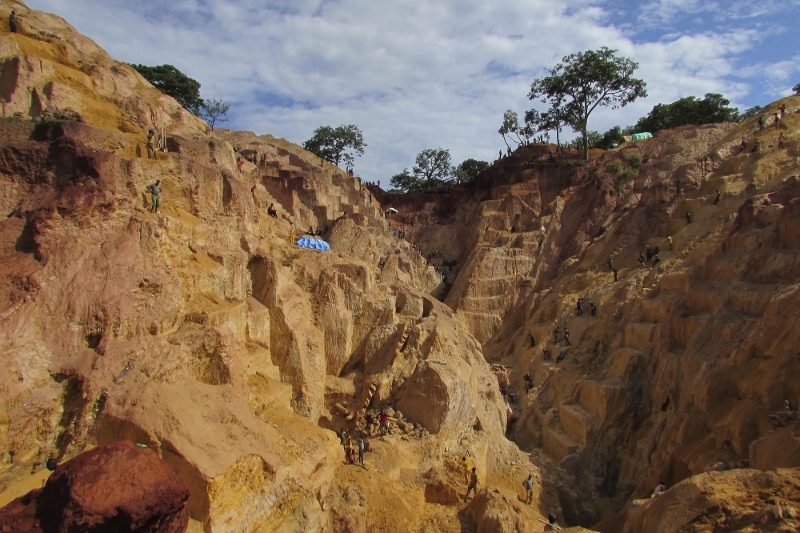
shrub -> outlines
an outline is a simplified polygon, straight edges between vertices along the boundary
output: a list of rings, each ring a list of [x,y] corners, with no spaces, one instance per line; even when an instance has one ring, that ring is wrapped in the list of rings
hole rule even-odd
[[[608,168],[611,173],[619,175],[622,170],[622,165],[619,163],[613,163]]]
[[[641,164],[641,157],[637,154],[632,154],[628,157],[627,161],[629,165],[633,168],[638,168]]]
[[[634,177],[638,174],[637,173],[630,169],[628,169],[621,175],[625,178],[629,178]]]

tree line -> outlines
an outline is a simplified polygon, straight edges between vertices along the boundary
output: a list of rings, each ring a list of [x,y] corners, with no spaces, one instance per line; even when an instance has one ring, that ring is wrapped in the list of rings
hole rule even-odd
[[[603,48],[571,54],[547,71],[548,75],[534,80],[527,98],[549,105],[544,112],[533,109],[525,111],[522,123],[514,110],[505,111],[499,132],[510,153],[513,144],[520,146],[528,145],[535,139],[549,141],[551,132],[555,133],[557,148],[561,149],[560,137],[563,130],[569,128],[580,134],[571,144],[581,150],[587,161],[589,148],[608,149],[622,142],[624,136],[637,132],[654,132],[690,124],[697,125],[725,122],[739,122],[757,114],[763,108],[757,105],[743,112],[730,106],[730,101],[717,93],[708,93],[701,99],[694,96],[685,97],[668,104],[657,104],[647,115],[628,127],[615,126],[602,134],[588,128],[589,117],[599,107],[621,108],[647,95],[646,82],[633,76],[639,64],[627,58],[616,56],[616,50]],[[468,158],[457,166],[452,165],[450,150],[440,148],[422,150],[416,157],[414,165],[391,177],[393,192],[429,190],[448,185],[470,183],[482,171],[489,167],[489,162]],[[216,123],[226,122],[230,106],[217,99],[204,100],[199,96],[200,83],[170,65],[155,66],[130,65],[157,88],[176,99],[185,109],[207,121],[213,130]],[[337,126],[321,126],[315,130],[311,138],[302,144],[305,149],[336,165],[345,164],[351,173],[355,156],[363,156],[366,145],[361,131],[355,124]],[[800,95],[800,82],[791,90]]]
[[[505,111],[499,132],[508,149],[512,149],[509,142],[524,146],[538,137],[549,141],[551,131],[555,132],[557,148],[561,148],[560,135],[565,126],[580,134],[572,143],[577,148],[582,148],[587,161],[589,148],[608,149],[622,142],[623,137],[638,132],[654,132],[690,124],[695,125],[726,122],[740,122],[760,112],[762,107],[757,105],[742,112],[730,105],[730,100],[717,93],[708,93],[701,99],[694,96],[685,97],[668,104],[657,104],[646,116],[639,119],[634,125],[624,128],[616,126],[603,133],[588,129],[588,118],[597,107],[621,108],[647,94],[645,81],[632,77],[639,64],[626,58],[618,57],[615,50],[603,47],[598,50],[572,54],[563,58],[562,62],[547,71],[549,75],[533,81],[528,97],[550,105],[544,113],[532,108],[524,113],[524,122],[520,123],[518,114],[512,110]],[[792,89],[795,94],[800,94],[800,83]]]

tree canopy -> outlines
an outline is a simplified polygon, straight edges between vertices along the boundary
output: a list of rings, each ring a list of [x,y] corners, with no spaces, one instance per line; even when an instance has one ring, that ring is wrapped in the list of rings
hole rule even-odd
[[[743,121],[750,117],[755,116],[764,108],[759,105],[755,105],[745,111],[739,115],[739,122]]]
[[[448,149],[436,148],[438,149],[425,149],[416,156],[415,165],[410,173],[407,169],[391,178],[390,183],[399,189],[414,191],[439,187],[452,180],[455,170],[451,164],[451,156]]]
[[[521,126],[518,121],[518,116],[516,112],[512,110],[508,110],[504,113],[503,122],[498,132],[502,137],[508,149],[511,149],[507,139],[510,139],[518,145],[522,144],[526,144],[535,132],[527,121],[528,116],[526,113],[526,126]]]
[[[303,143],[303,148],[338,166],[342,162],[350,166],[354,164],[353,154],[363,155],[366,144],[363,139],[363,134],[355,124],[334,127],[326,126],[321,126],[314,131],[312,138]]]
[[[227,113],[230,107],[230,105],[216,99],[211,99],[207,100],[204,100],[201,106],[201,117],[207,121],[213,131],[214,127],[217,122],[221,123],[228,122]]]
[[[490,166],[488,162],[471,158],[468,158],[455,168],[454,174],[459,183],[469,183],[473,181],[479,173]]]
[[[793,87],[792,90],[794,93],[795,94],[800,95],[800,83],[799,83]]]
[[[682,98],[670,104],[658,104],[651,110],[649,114],[638,121],[635,127],[636,131],[647,131],[653,133],[660,130],[673,128],[689,124],[697,125],[726,122],[737,122],[741,119],[737,108],[729,107],[730,101],[718,93],[709,93],[701,100],[693,96]]]
[[[638,64],[626,58],[616,56],[616,51],[603,46],[598,50],[591,50],[570,55],[563,58],[561,63],[549,70],[549,76],[534,80],[529,95],[530,100],[538,99],[551,105],[550,111],[555,113],[583,135],[584,158],[588,160],[588,140],[586,135],[589,115],[598,107],[609,106],[613,108],[623,107],[641,97],[647,96],[646,84],[643,80],[632,78]]]
[[[191,113],[199,116],[202,110],[203,101],[200,97],[199,92],[201,84],[183,73],[171,65],[163,65],[151,67],[144,65],[132,64],[131,66],[141,74],[145,79],[162,92],[174,98],[184,108]]]

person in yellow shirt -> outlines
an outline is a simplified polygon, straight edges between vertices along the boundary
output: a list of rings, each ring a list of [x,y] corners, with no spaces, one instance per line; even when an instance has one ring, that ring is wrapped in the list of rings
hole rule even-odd
[[[469,483],[470,473],[473,466],[472,458],[468,456],[463,456],[461,461],[461,465],[464,470],[465,478],[465,482]]]
[[[290,230],[289,236],[289,240],[290,244],[294,244],[296,240],[296,235],[294,227],[292,226]]]

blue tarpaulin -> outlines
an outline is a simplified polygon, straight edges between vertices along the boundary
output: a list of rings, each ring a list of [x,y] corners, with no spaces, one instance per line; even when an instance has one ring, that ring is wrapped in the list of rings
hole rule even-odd
[[[301,247],[323,251],[330,251],[330,245],[326,241],[319,239],[308,237],[302,237],[297,240],[295,244]]]

